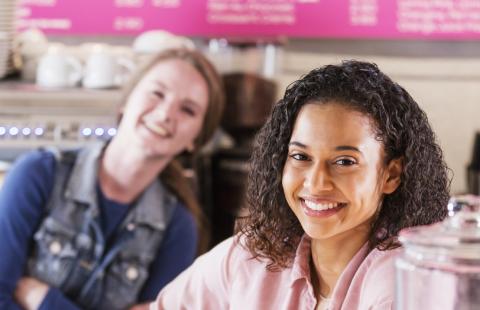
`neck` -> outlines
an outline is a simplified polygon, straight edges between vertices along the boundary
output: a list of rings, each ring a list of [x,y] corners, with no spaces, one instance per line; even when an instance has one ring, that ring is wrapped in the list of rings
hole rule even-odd
[[[370,231],[370,224],[366,223],[346,233],[326,239],[312,239],[311,248],[311,274],[312,282],[316,296],[329,297],[336,284],[338,279],[351,260],[368,239]]]
[[[136,199],[158,176],[172,159],[166,158],[149,158],[139,152],[135,152],[135,148],[129,148],[124,145],[114,138],[106,148],[100,162],[99,173],[99,180],[102,191],[107,198],[122,203],[129,203]]]

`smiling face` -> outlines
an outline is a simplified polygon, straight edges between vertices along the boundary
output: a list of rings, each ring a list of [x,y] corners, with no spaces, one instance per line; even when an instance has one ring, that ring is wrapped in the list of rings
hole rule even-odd
[[[283,171],[282,184],[286,200],[307,234],[313,239],[328,239],[362,234],[365,242],[370,230],[370,224],[376,213],[384,194],[392,193],[398,186],[400,181],[399,174],[401,169],[398,162],[394,161],[384,166],[384,151],[383,144],[375,138],[374,123],[369,117],[346,106],[332,102],[318,105],[313,102],[304,105],[298,114],[290,140],[287,159]]]
[[[207,83],[199,72],[188,62],[178,59],[167,59],[162,61],[149,70],[133,90],[127,101],[119,128],[117,137],[123,137],[130,140],[143,151],[147,157],[163,157],[172,158],[186,149],[193,149],[195,139],[198,135],[203,125],[204,118],[208,107],[208,90]]]

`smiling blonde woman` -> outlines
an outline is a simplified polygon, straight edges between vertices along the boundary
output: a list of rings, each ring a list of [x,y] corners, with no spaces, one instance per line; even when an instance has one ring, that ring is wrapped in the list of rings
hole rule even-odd
[[[0,309],[7,309],[80,309],[145,309],[161,288],[191,263],[198,252],[204,249],[206,238],[200,209],[175,157],[185,151],[193,152],[206,143],[219,123],[223,106],[223,96],[221,80],[211,64],[198,52],[186,50],[170,50],[157,55],[141,70],[126,89],[117,134],[107,143],[102,142],[71,152],[34,151],[20,158],[10,171],[0,194]]]

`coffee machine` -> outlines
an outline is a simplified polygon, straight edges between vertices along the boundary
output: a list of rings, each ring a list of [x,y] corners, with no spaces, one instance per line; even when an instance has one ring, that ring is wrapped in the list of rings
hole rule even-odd
[[[476,195],[480,195],[480,132],[477,132],[475,136],[474,143],[472,158],[470,163],[467,168],[467,181],[468,193]]]
[[[221,126],[222,130],[230,137],[233,143],[230,147],[218,147],[211,155],[209,172],[211,189],[209,192],[211,197],[204,197],[207,204],[210,204],[209,213],[212,235],[212,246],[234,234],[235,219],[246,215],[245,206],[245,193],[249,168],[249,160],[255,135],[265,122],[277,97],[277,85],[273,77],[278,71],[277,64],[280,52],[280,47],[272,43],[243,41],[223,41],[224,46],[210,54],[212,60],[217,62],[224,84],[226,96],[226,104]],[[218,61],[229,62],[218,64]]]

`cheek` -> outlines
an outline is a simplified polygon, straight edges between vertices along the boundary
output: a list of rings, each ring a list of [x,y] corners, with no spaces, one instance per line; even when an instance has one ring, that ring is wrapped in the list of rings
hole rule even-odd
[[[294,169],[286,165],[283,172],[282,177],[282,186],[287,200],[291,200],[293,195],[297,192],[302,183],[302,179],[298,172]]]
[[[152,108],[152,104],[146,101],[133,101],[128,103],[128,105],[124,107],[123,114],[123,118],[132,119],[137,118],[149,113],[149,112],[153,110]]]
[[[187,122],[182,122],[182,127],[181,129],[183,134],[182,135],[185,140],[185,142],[192,142],[199,135],[202,128],[202,121],[198,120],[199,121]]]
[[[380,190],[379,191],[381,179],[377,174],[365,175],[362,179],[357,179],[357,182],[352,183],[350,186],[353,197],[358,201],[367,206],[377,206],[379,201],[381,197]]]

